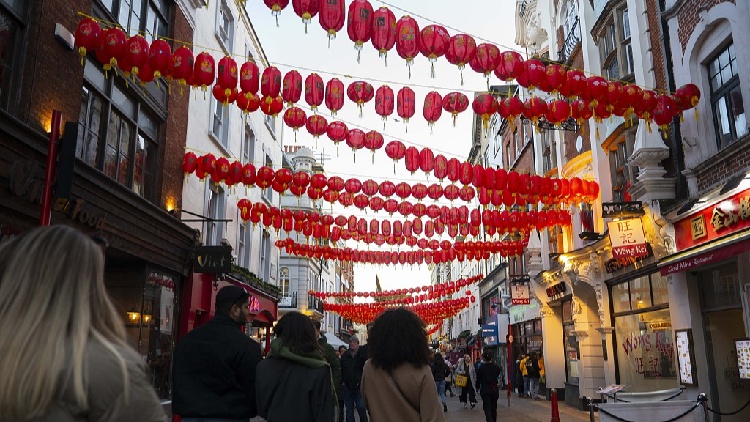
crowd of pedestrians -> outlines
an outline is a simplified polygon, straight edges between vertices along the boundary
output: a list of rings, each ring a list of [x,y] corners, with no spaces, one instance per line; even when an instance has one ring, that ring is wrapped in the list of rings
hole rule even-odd
[[[260,416],[269,422],[355,422],[355,410],[361,422],[444,422],[447,410],[446,389],[452,395],[451,383],[461,387],[460,401],[474,409],[480,394],[487,422],[496,422],[501,372],[488,351],[476,366],[468,354],[453,368],[440,353],[430,354],[425,324],[416,314],[405,308],[387,309],[368,326],[368,343],[361,346],[357,336],[350,337],[348,346],[334,350],[321,333],[319,323],[298,312],[288,312],[276,324],[269,354],[263,359],[260,345],[241,332],[249,318],[249,293],[239,286],[227,286],[217,291],[214,318],[184,335],[174,351],[172,412],[186,422],[236,422]],[[0,246],[0,369],[0,420],[123,422],[127,421],[164,422],[168,418],[146,376],[142,360],[127,342],[124,326],[104,288],[104,253],[95,241],[72,228],[63,225],[36,229]],[[539,361],[524,365],[532,392],[538,389]],[[55,317],[41,319],[40,311]]]

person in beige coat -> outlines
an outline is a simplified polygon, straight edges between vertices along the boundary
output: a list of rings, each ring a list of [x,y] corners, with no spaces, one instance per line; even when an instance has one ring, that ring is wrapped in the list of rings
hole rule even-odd
[[[365,406],[370,416],[370,422],[445,422],[443,411],[429,364],[429,350],[425,325],[417,315],[405,308],[388,309],[375,320],[368,338],[369,359],[365,364],[362,377],[361,388]]]
[[[101,248],[91,239],[71,227],[59,225],[37,228],[3,245],[0,251],[0,361],[0,421],[67,422],[162,422],[168,420],[145,373],[143,360],[126,342],[125,328],[106,292],[103,280],[104,260]]]

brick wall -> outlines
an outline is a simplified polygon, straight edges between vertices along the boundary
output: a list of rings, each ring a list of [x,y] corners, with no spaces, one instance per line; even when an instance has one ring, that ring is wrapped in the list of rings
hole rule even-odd
[[[655,89],[664,90],[668,88],[665,64],[665,58],[662,39],[659,11],[657,0],[646,0],[646,15],[649,31],[648,35],[651,49],[650,50],[652,57],[654,75],[656,83]]]
[[[684,56],[686,45],[692,34],[696,26],[700,20],[699,15],[699,9],[703,8],[708,9],[720,3],[726,2],[728,1],[736,4],[734,0],[688,0],[683,3],[677,15],[678,23],[678,35],[682,50]]]
[[[697,181],[699,192],[703,192],[708,189],[743,171],[747,170],[750,165],[750,143],[747,137],[737,141],[712,157],[700,168],[697,177]]]

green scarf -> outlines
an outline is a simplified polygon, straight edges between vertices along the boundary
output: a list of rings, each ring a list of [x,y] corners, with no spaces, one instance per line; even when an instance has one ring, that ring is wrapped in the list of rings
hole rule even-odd
[[[281,338],[277,338],[273,340],[272,339],[269,357],[274,357],[286,359],[308,367],[315,368],[326,366],[330,366],[329,365],[320,353],[314,353],[306,355],[300,355],[292,352],[288,347],[283,345]]]

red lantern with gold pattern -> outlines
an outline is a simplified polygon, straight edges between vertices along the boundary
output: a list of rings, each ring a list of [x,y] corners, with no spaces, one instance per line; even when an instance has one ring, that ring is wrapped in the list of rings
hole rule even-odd
[[[396,189],[395,184],[389,181],[385,181],[380,184],[378,188],[378,192],[382,195],[387,198],[389,198],[394,194],[395,194]]]
[[[373,9],[371,4],[366,0],[353,0],[349,6],[347,20],[347,32],[351,41],[355,43],[355,48],[357,51],[357,62],[360,63],[360,53],[365,42],[369,41],[372,33],[373,15]]]
[[[346,17],[345,2],[344,0],[328,0],[320,2],[319,19],[320,26],[328,33],[328,44],[330,48],[330,41],[336,38],[336,33],[343,28]]]
[[[183,46],[177,49],[176,49],[171,58],[170,69],[168,76],[168,80],[177,80],[181,90],[183,86],[187,85],[188,81],[192,79],[192,76],[194,64],[194,59],[192,51],[188,48]]]
[[[102,31],[100,25],[93,18],[86,17],[80,21],[75,32],[75,45],[78,49],[82,65],[83,65],[87,52],[93,52],[101,48],[102,40]]]
[[[304,86],[305,96],[305,101],[311,108],[314,113],[323,102],[324,98],[324,84],[322,78],[316,73],[312,73],[306,77]]]
[[[435,177],[441,182],[447,176],[448,172],[448,160],[441,154],[437,154],[434,159],[434,170],[433,172]]]
[[[418,183],[413,186],[412,185],[411,192],[412,196],[419,201],[423,200],[427,195],[427,188],[424,184]]]
[[[500,51],[495,45],[487,43],[482,43],[477,46],[475,57],[469,63],[471,67],[475,72],[483,74],[487,78],[488,84],[490,74],[496,69],[500,61]]]
[[[376,113],[382,118],[385,128],[385,122],[389,116],[393,113],[394,109],[394,93],[392,89],[387,85],[381,85],[377,90],[375,94],[375,109]]]
[[[526,87],[531,90],[538,88],[543,88],[547,86],[547,81],[546,66],[540,61],[536,59],[531,59],[524,62],[524,69],[527,79],[526,81],[527,85],[523,85],[519,80],[519,84]]]
[[[363,81],[358,81],[351,83],[347,89],[347,95],[351,101],[356,102],[360,110],[360,116],[362,115],[363,105],[371,100],[374,96],[374,90],[371,84]]]
[[[288,107],[291,107],[300,100],[302,92],[302,78],[299,72],[295,70],[291,70],[284,75],[281,94],[284,101]]]
[[[641,94],[641,100],[635,104],[634,110],[637,117],[644,120],[650,131],[650,126],[652,118],[652,114],[656,106],[657,95],[654,91],[650,90],[643,90]]]
[[[332,78],[326,83],[325,98],[326,107],[330,110],[332,116],[335,116],[338,111],[344,106],[344,92],[345,90],[344,85],[338,78]]]
[[[409,78],[411,74],[410,70],[413,60],[419,53],[420,37],[420,30],[417,22],[412,17],[405,15],[397,21],[396,28],[397,33],[396,40],[396,50],[400,57],[406,60],[406,64],[409,69]]]
[[[148,64],[148,58],[149,44],[142,35],[136,35],[129,38],[126,42],[123,56],[123,62],[118,65],[126,76],[132,74],[138,77],[139,68]]]
[[[230,92],[236,89],[238,81],[237,66],[236,62],[229,56],[225,56],[218,62],[216,85],[221,89],[225,91],[225,95],[229,95]]]
[[[263,0],[266,6],[272,11],[272,15],[275,17],[277,26],[278,26],[278,17],[283,9],[287,7],[289,0]]]
[[[590,119],[593,115],[593,110],[592,110],[588,101],[581,99],[576,99],[571,105],[571,117],[576,120],[579,126],[582,126],[586,120]]]
[[[148,65],[154,72],[154,78],[167,77],[170,73],[170,69],[172,58],[171,47],[165,40],[157,39],[152,42],[149,48],[148,57]]]
[[[111,68],[118,65],[117,61],[119,57],[121,57],[125,49],[125,45],[127,40],[127,36],[123,30],[118,27],[113,27],[103,31],[101,35],[102,41],[100,49],[96,50],[96,56],[102,65],[106,75]]]
[[[365,134],[362,130],[358,129],[352,129],[348,131],[346,140],[346,144],[351,148],[354,154],[354,160],[356,163],[356,151],[364,147]]]
[[[570,116],[571,110],[570,106],[566,100],[558,99],[549,104],[548,108],[549,112],[547,114],[548,120],[553,123],[554,123],[559,127],[561,123],[565,122]]]
[[[567,71],[566,78],[566,83],[560,87],[560,92],[563,96],[572,97],[586,97],[588,92],[588,80],[582,71],[575,69],[571,69]]]
[[[655,106],[653,112],[653,120],[663,132],[663,133],[666,138],[666,132],[670,123],[671,123],[675,116],[677,116],[680,110],[678,109],[674,100],[668,95],[661,94],[657,97]]]
[[[394,163],[394,175],[395,173],[395,165],[397,161],[405,157],[406,148],[404,144],[400,141],[395,140],[388,143],[385,148],[385,151],[388,157],[392,159]]]
[[[198,166],[198,159],[195,153],[191,152],[184,153],[182,168],[184,174],[187,175],[195,172]]]
[[[439,93],[435,91],[430,91],[425,98],[423,108],[423,116],[427,121],[430,128],[432,128],[434,124],[440,117],[442,113],[442,98]]]
[[[420,165],[420,154],[417,148],[412,146],[406,149],[405,158],[405,168],[413,174],[419,169]]]
[[[471,184],[473,180],[473,165],[468,162],[462,162],[459,171],[459,180],[462,184],[467,185]]]
[[[260,86],[260,90],[263,97],[276,97],[280,95],[282,84],[282,79],[280,71],[275,67],[272,66],[265,69],[262,74]]]
[[[547,111],[547,104],[542,98],[538,97],[532,97],[524,103],[525,108],[523,114],[526,118],[530,119],[535,126],[537,123],[539,118],[543,117]]]
[[[240,212],[240,216],[243,221],[247,222],[250,218],[250,212],[252,208],[252,202],[245,198],[238,200],[237,206]]]
[[[484,128],[487,129],[489,125],[489,121],[490,117],[498,111],[498,103],[494,96],[490,94],[481,94],[476,96],[472,104],[472,108],[475,114],[481,116]]]
[[[451,114],[453,119],[453,124],[455,128],[457,115],[467,109],[469,104],[468,97],[462,93],[458,92],[451,92],[443,98],[442,103],[443,109]]]
[[[606,100],[607,104],[607,108],[614,114],[622,116],[622,113],[616,113],[615,110],[620,109],[624,111],[625,108],[617,107],[621,102],[624,98],[623,91],[623,86],[619,82],[615,81],[608,81],[607,93]]]
[[[497,66],[494,71],[495,75],[500,79],[504,81],[510,81],[517,78],[521,73],[525,72],[524,61],[520,53],[513,51],[505,51],[500,54],[500,58]]]
[[[294,12],[301,18],[305,26],[305,33],[307,33],[307,26],[310,22],[313,17],[318,13],[320,4],[319,0],[292,0],[292,4]]]
[[[447,50],[445,54],[447,61],[452,64],[457,66],[461,73],[461,83],[463,86],[463,74],[462,72],[466,64],[469,64],[476,54],[476,42],[472,36],[465,34],[457,34],[450,38]]]
[[[567,81],[567,73],[566,69],[562,66],[556,63],[552,63],[546,66],[546,71],[547,85],[550,89],[552,94],[556,95],[559,91],[565,84]]]
[[[360,192],[362,187],[362,183],[356,178],[351,178],[346,180],[344,186],[345,190],[349,193],[356,194]]]
[[[423,56],[427,57],[431,64],[431,77],[435,77],[434,70],[434,64],[437,60],[439,58],[446,54],[450,41],[450,36],[445,28],[439,25],[433,25],[429,25],[422,29],[419,38],[419,48],[420,52]]]
[[[244,62],[240,69],[239,85],[242,91],[248,93],[257,94],[260,84],[260,74],[258,66],[253,62]]]
[[[267,166],[263,166],[258,169],[256,177],[256,186],[262,189],[265,189],[271,186],[273,182],[275,177],[275,173],[272,168]]]
[[[307,130],[313,137],[317,138],[327,133],[328,127],[328,122],[323,116],[319,115],[312,115],[307,118],[305,125]]]
[[[429,175],[429,173],[433,171],[434,167],[434,154],[431,149],[427,148],[423,148],[419,153],[419,165],[420,169]]]
[[[514,129],[514,123],[517,116],[521,115],[524,109],[524,105],[518,97],[514,96],[509,98],[505,98],[499,101],[498,106],[498,112],[500,116],[508,120],[511,131],[515,130]]]
[[[680,113],[680,117],[682,118],[682,112],[689,109],[697,106],[700,100],[701,94],[700,89],[694,84],[686,84],[676,90],[673,98],[676,106]],[[698,119],[698,112],[696,107],[695,111],[695,118]]]
[[[593,107],[597,107],[600,100],[606,102],[608,96],[609,84],[607,80],[600,76],[592,76],[587,79],[588,97]]]
[[[394,47],[396,40],[396,19],[394,14],[386,7],[381,7],[373,13],[373,25],[371,37],[371,41],[374,48],[379,51],[379,57],[384,57],[387,67],[387,53]]]
[[[375,151],[383,147],[384,141],[383,136],[379,132],[375,131],[369,131],[364,138],[364,147],[368,149],[372,152],[372,161],[374,164],[374,159]]]
[[[260,106],[260,97],[254,94],[247,92],[240,92],[236,97],[236,103],[238,108],[245,114],[258,110]]]
[[[398,115],[402,118],[405,124],[408,124],[409,119],[415,114],[415,95],[414,91],[410,88],[405,86],[400,89],[397,95],[397,111]]]
[[[301,127],[306,125],[306,113],[301,109],[297,107],[291,107],[285,111],[283,119],[286,125],[293,129],[295,136],[295,143],[297,130]]]
[[[260,110],[265,114],[271,116],[277,116],[283,109],[283,100],[281,96],[273,97],[266,96],[261,99]]]
[[[212,93],[215,99],[220,103],[226,106],[230,103],[234,102],[237,96],[237,92],[236,89],[232,90],[227,90],[223,89],[218,85],[214,85],[212,89]]]
[[[346,140],[348,129],[345,123],[338,121],[334,121],[329,124],[326,131],[327,135],[334,143],[337,147],[339,142]]]
[[[208,90],[208,86],[213,85],[215,78],[215,62],[213,57],[207,52],[202,52],[196,56],[192,81],[192,86],[196,88],[199,87],[205,92]]]

